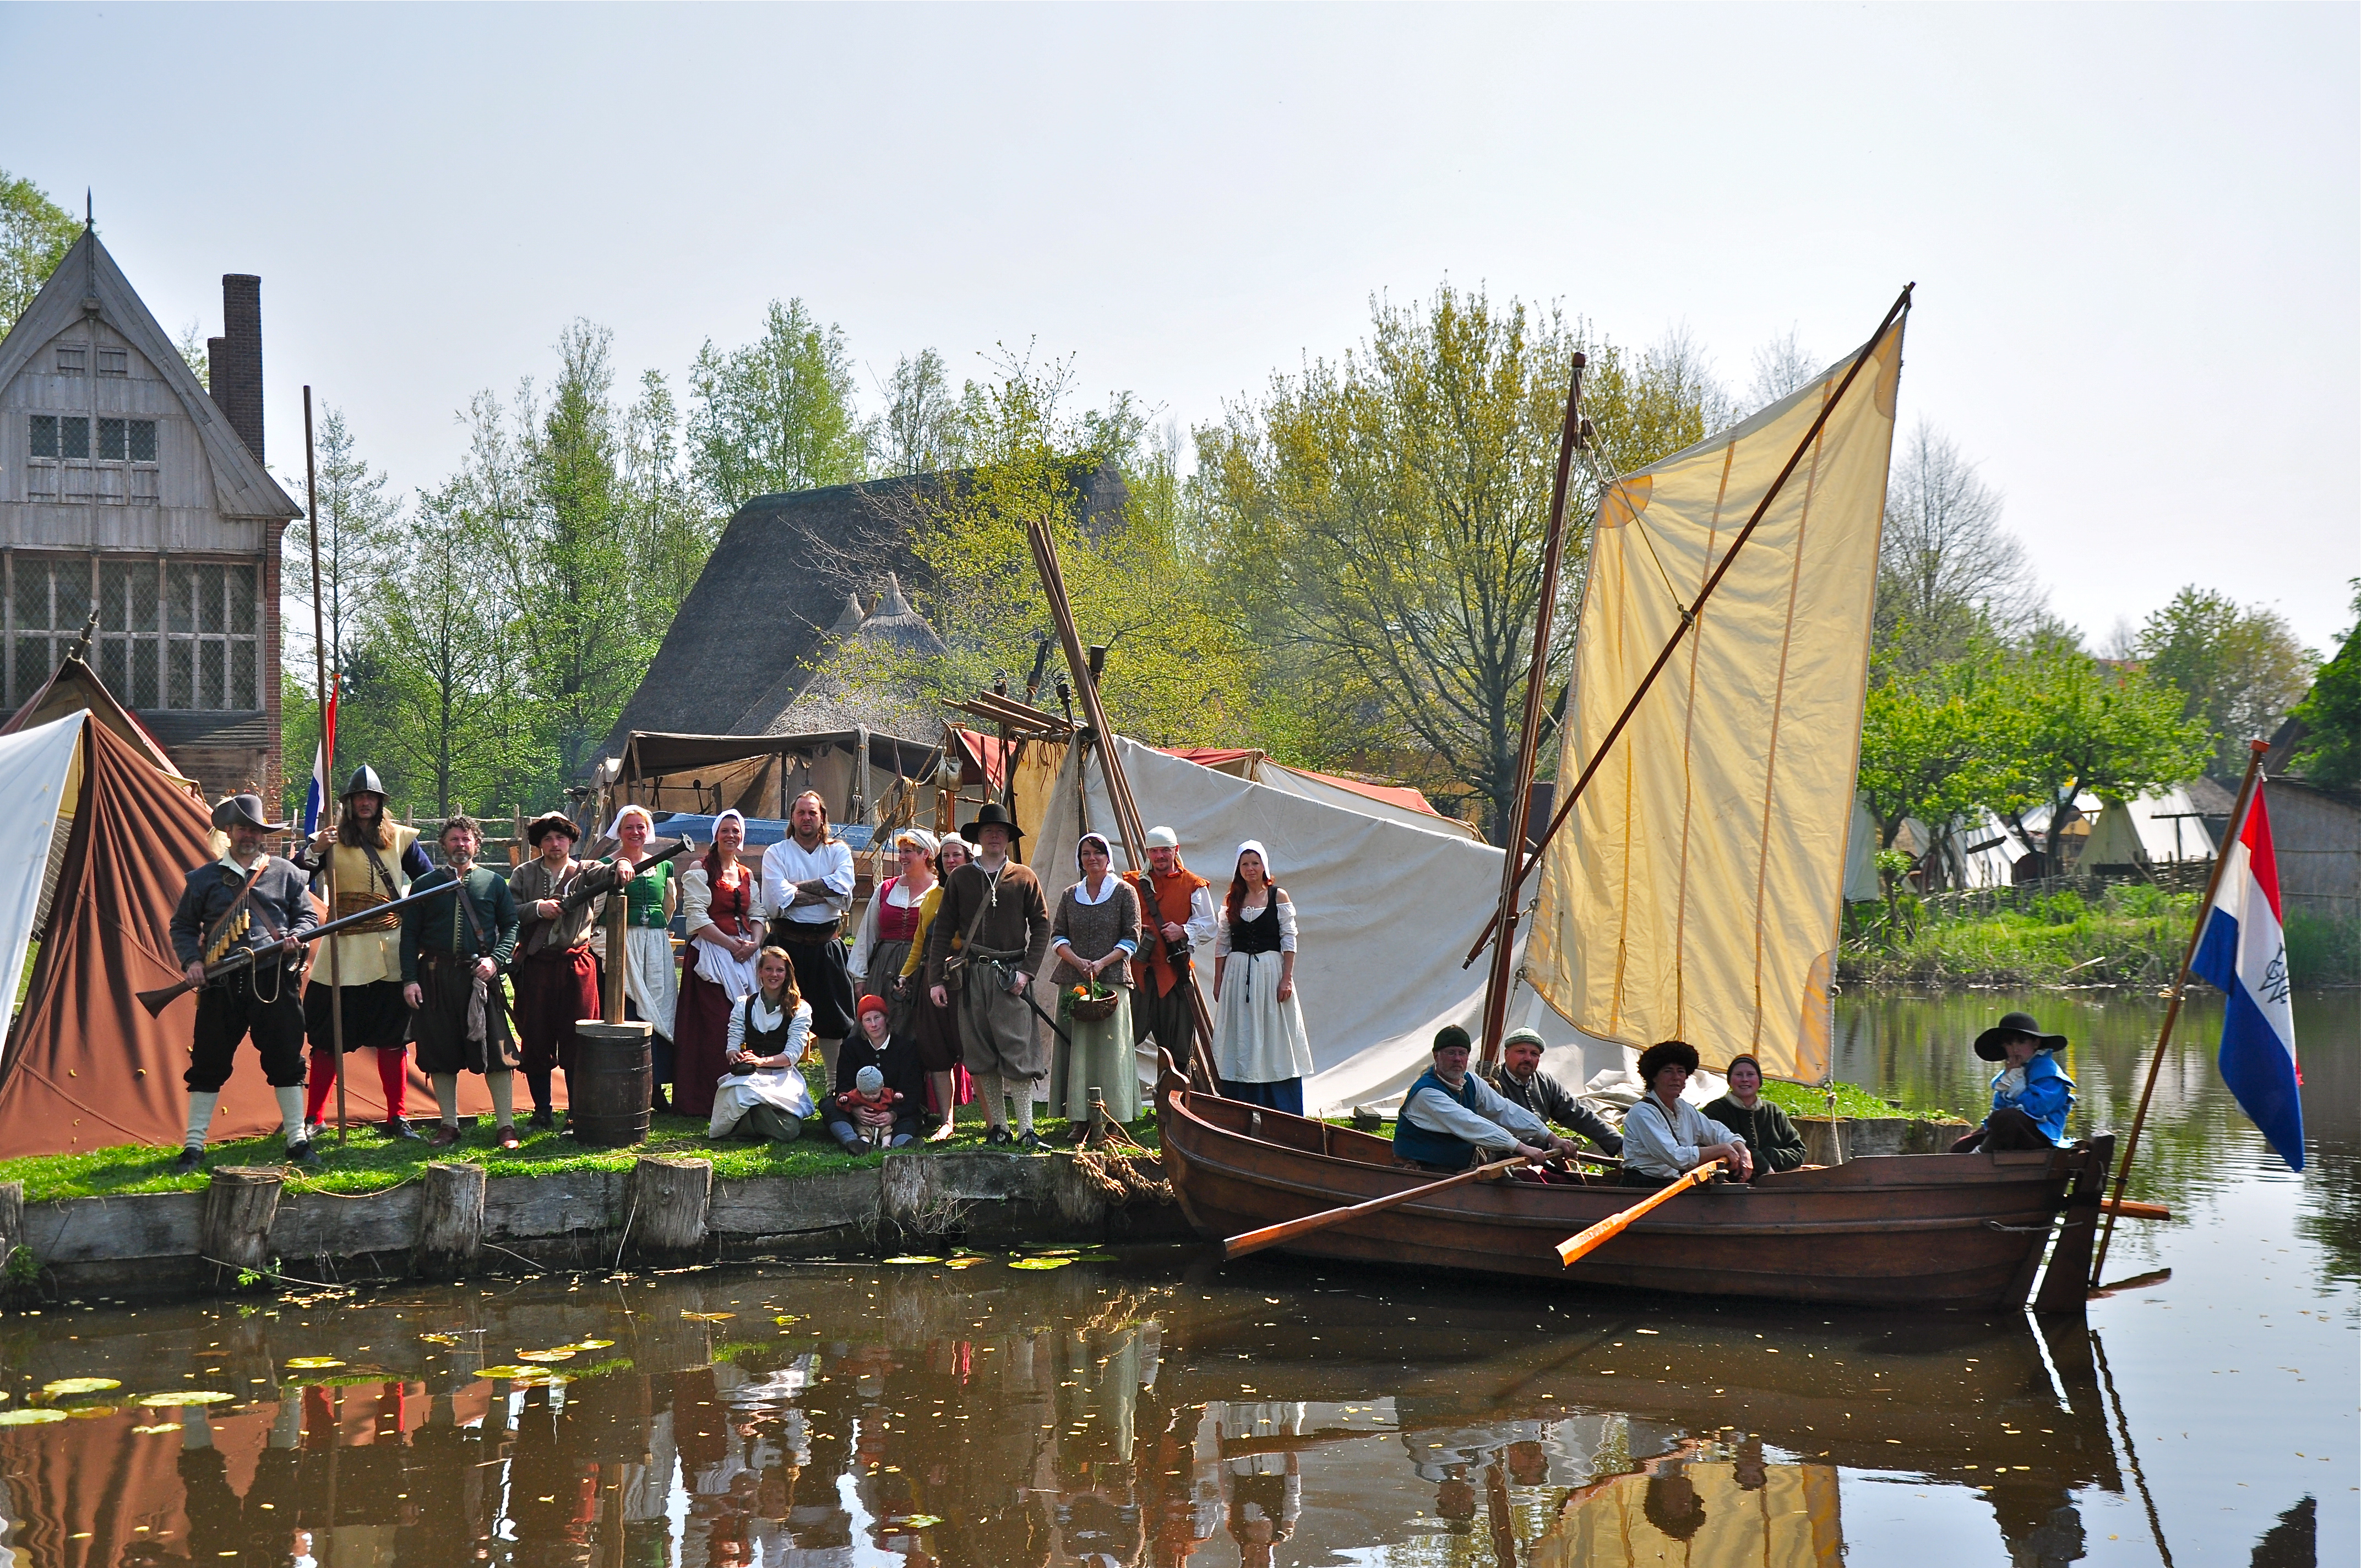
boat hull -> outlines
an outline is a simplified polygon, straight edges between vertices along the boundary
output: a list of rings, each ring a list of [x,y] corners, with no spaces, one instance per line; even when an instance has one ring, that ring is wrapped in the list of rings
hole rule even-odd
[[[1750,1185],[1710,1183],[1668,1202],[1569,1268],[1560,1266],[1555,1245],[1645,1195],[1629,1188],[1549,1186],[1507,1181],[1470,1183],[1304,1234],[1279,1249],[1298,1255],[1486,1276],[1534,1277],[1591,1288],[1927,1310],[1998,1310],[2025,1304],[2059,1208],[2092,1151],[2077,1149],[1867,1158],[1824,1170],[1780,1173]],[[1191,1225],[1208,1241],[1398,1192],[1435,1179],[1430,1173],[1394,1166],[1384,1140],[1195,1092],[1178,1075],[1167,1075],[1158,1091],[1163,1168]]]

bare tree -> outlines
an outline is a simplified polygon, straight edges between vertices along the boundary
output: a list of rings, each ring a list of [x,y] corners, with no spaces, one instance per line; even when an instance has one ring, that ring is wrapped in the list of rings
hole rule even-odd
[[[2046,607],[2020,543],[2002,526],[2003,497],[1982,480],[1953,442],[1922,419],[1894,463],[1885,510],[1875,617],[1879,644],[1906,674],[1959,655],[1980,631],[2014,637],[2040,619]]]
[[[873,468],[883,476],[905,476],[958,466],[961,455],[961,406],[950,387],[945,364],[939,352],[928,347],[915,356],[903,356],[881,389],[888,401],[873,432]]]
[[[1744,395],[1745,407],[1750,413],[1782,400],[1810,382],[1820,373],[1826,362],[1800,344],[1796,328],[1792,325],[1786,333],[1758,348],[1752,356],[1753,374]]]

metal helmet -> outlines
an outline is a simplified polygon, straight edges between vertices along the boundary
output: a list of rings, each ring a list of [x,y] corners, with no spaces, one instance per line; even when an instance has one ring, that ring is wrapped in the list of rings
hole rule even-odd
[[[370,766],[363,765],[353,773],[340,798],[348,799],[358,794],[373,794],[384,799],[388,793],[379,774]]]

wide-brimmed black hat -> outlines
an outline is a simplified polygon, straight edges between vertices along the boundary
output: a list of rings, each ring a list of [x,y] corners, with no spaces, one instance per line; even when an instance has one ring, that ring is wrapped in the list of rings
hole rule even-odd
[[[355,771],[339,798],[347,799],[360,794],[373,794],[384,799],[388,793],[379,776],[373,768],[365,764]]]
[[[1987,1061],[2005,1060],[2005,1041],[2008,1036],[2020,1034],[2034,1038],[2039,1049],[2055,1052],[2069,1044],[2067,1036],[2061,1034],[2044,1034],[2032,1015],[2023,1013],[2010,1013],[2003,1015],[1995,1025],[1981,1033],[1974,1043],[1974,1053]]]
[[[960,835],[972,843],[980,840],[980,830],[984,827],[997,825],[1006,829],[1012,841],[1022,839],[1021,829],[1006,808],[999,802],[986,802],[980,809],[975,820],[961,826]]]
[[[582,838],[580,828],[567,814],[556,810],[540,815],[526,825],[526,837],[530,845],[537,849],[547,835],[554,831],[563,831],[570,839],[577,841]]]
[[[1652,1089],[1653,1078],[1666,1066],[1680,1065],[1694,1074],[1698,1069],[1700,1058],[1695,1047],[1677,1039],[1659,1042],[1650,1047],[1641,1054],[1636,1068],[1642,1085]]]
[[[225,798],[214,806],[212,816],[213,827],[225,831],[236,824],[242,823],[266,832],[279,832],[287,830],[288,823],[269,821],[258,795],[238,794]]]

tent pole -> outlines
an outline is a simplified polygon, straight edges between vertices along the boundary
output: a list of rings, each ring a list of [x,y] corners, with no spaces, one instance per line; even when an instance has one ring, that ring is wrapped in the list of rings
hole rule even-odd
[[[1513,874],[1518,884],[1530,875],[1659,674],[1695,624],[1706,604],[1839,404],[1860,371],[1910,304],[1914,283],[1906,285],[1801,441],[1691,605],[1683,613],[1682,624],[1672,634],[1570,790],[1557,804],[1550,822]],[[1471,947],[1462,968],[1472,965],[1491,937],[1497,911]]]
[[[1085,714],[1093,730],[1118,830],[1136,869],[1143,868],[1145,830],[1102,705],[1098,685],[1076,628],[1053,539],[1046,520],[1035,520],[1027,526],[1034,555],[1073,681],[1083,699]],[[1202,992],[1193,981],[1188,985],[1197,1025],[1191,1061],[1208,1091],[1214,1091],[1219,1083],[1211,1056],[1213,1024]],[[1083,803],[1086,755],[1077,765],[1077,804]]]
[[[1532,652],[1523,707],[1521,746],[1507,813],[1500,826],[1504,853],[1499,902],[1493,919],[1498,933],[1488,974],[1481,1028],[1481,1061],[1488,1069],[1499,1059],[1506,1010],[1514,981],[1511,967],[1523,839],[1537,755],[1558,587],[1562,572],[1565,514],[1573,454],[1585,444],[1580,417],[1581,385],[1587,355],[1578,351],[1571,356],[1569,389],[1548,521],[1539,602],[1534,622]]]
[[[307,384],[303,389],[306,459],[308,528],[314,631],[316,691],[322,734],[322,819],[335,827],[341,806],[331,806],[327,793],[334,788],[335,762],[323,611],[324,588],[321,576],[312,390]],[[340,1150],[349,1141],[340,978],[340,938],[331,938],[327,954],[331,996],[331,1041],[336,1095],[337,1137]],[[324,858],[324,883],[331,919],[336,911],[336,885],[333,849]]]

